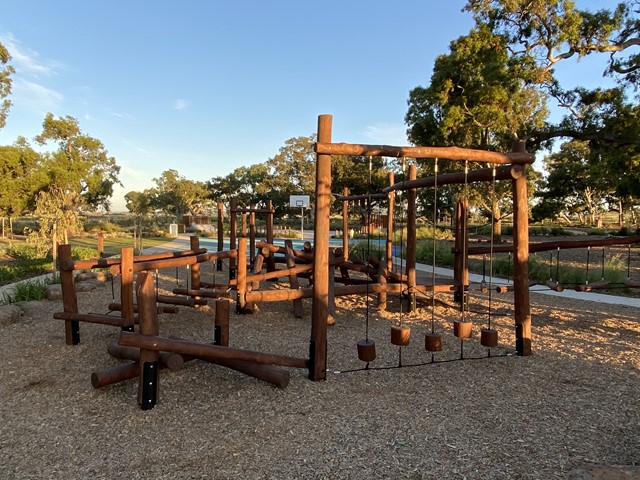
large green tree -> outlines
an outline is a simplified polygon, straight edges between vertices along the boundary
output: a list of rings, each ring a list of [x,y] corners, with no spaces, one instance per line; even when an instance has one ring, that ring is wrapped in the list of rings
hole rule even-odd
[[[32,148],[24,138],[20,137],[12,146],[0,146],[0,217],[2,217],[2,235],[5,236],[4,219],[8,216],[10,225],[13,217],[32,211],[35,207],[35,201],[37,192],[42,189],[46,181],[46,176],[42,166],[42,156]]]
[[[315,141],[315,134],[307,137],[303,136],[288,139],[276,155],[265,161],[270,171],[266,181],[275,209],[285,213],[288,209],[290,195],[313,195],[315,191],[315,154],[313,148]]]
[[[16,71],[12,66],[8,64],[11,59],[11,57],[7,49],[0,42],[0,129],[5,126],[8,113],[12,103],[7,97],[10,95],[12,83],[11,76]]]
[[[605,206],[614,190],[615,180],[606,161],[594,152],[585,141],[572,140],[561,145],[560,150],[547,156],[544,160],[545,166],[550,173],[542,183],[543,186],[539,195],[542,201],[533,207],[532,212],[534,220],[541,220],[545,218],[564,217],[569,221],[571,215],[577,215],[582,223],[600,227]]]
[[[258,163],[246,167],[244,166],[237,168],[228,175],[215,177],[207,182],[207,186],[210,198],[215,201],[219,201],[227,203],[231,198],[236,198],[240,205],[260,204],[271,198],[271,194],[268,180],[269,176],[269,166],[265,163]]]
[[[606,73],[617,77],[626,84],[637,86],[640,69],[640,55],[637,49],[640,45],[640,3],[636,0],[629,0],[619,3],[612,9],[603,9],[593,12],[577,8],[573,0],[469,0],[465,9],[472,12],[478,25],[485,25],[495,33],[503,36],[509,46],[511,55],[520,62],[532,82],[546,84],[553,93],[563,91],[554,76],[553,68],[559,62],[598,53],[610,55]]]
[[[189,180],[182,176],[175,170],[170,169],[163,172],[160,177],[152,179],[156,183],[155,192],[155,197],[152,203],[154,208],[163,210],[170,214],[174,214],[179,220],[184,214],[199,215],[205,215],[211,207],[211,202],[208,195],[209,193],[204,182]]]
[[[109,156],[107,150],[101,141],[83,133],[77,120],[71,116],[55,117],[49,112],[44,119],[42,133],[36,137],[36,141],[43,146],[51,142],[58,145],[58,150],[46,155],[45,166],[49,177],[48,184],[66,193],[70,207],[75,211],[85,210],[94,211],[101,208],[108,211],[113,190],[113,186],[119,182],[118,176],[120,169],[114,157]]]
[[[411,142],[418,145],[456,146],[508,152],[513,141],[527,136],[531,132],[541,127],[548,112],[545,105],[545,95],[527,84],[518,74],[520,67],[509,55],[508,46],[504,38],[495,34],[484,26],[479,26],[466,35],[451,42],[450,53],[441,55],[436,59],[430,84],[426,87],[419,86],[410,91],[409,106],[405,119],[408,126],[408,136]],[[467,195],[490,218],[494,218],[493,233],[499,239],[504,207],[509,202],[510,185],[499,183],[494,185],[479,185],[465,191],[457,189],[457,195]],[[448,189],[449,195],[439,199],[439,211],[453,208],[456,189]],[[419,165],[419,175],[433,175],[435,162],[421,161]],[[440,172],[459,170],[464,166],[457,162],[440,162]],[[430,192],[421,192],[420,197],[422,205],[430,209],[433,197]],[[479,167],[471,164],[470,168]]]

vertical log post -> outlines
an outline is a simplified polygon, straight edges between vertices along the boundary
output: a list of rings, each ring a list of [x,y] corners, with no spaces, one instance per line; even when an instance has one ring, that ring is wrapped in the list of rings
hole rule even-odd
[[[121,318],[126,319],[127,326],[120,327],[124,331],[134,331],[134,305],[133,301],[134,293],[133,281],[134,277],[133,265],[134,247],[126,247],[121,249],[121,291],[120,291],[122,310],[121,311]],[[154,307],[155,305],[155,297],[154,299]]]
[[[335,297],[335,268],[334,264],[335,256],[335,250],[330,248],[328,259],[328,270],[329,268],[328,277],[328,311],[327,324],[332,326],[335,322],[335,314],[336,310]]]
[[[246,281],[247,273],[247,257],[246,253],[247,249],[247,241],[246,237],[240,237],[238,240],[238,255],[237,278],[237,302],[236,306],[237,308],[236,313],[253,313],[248,311],[245,296],[247,289]]]
[[[241,213],[241,221],[240,232],[240,236],[245,237],[246,237],[247,229],[247,216],[246,212],[242,212],[244,213]]]
[[[147,272],[140,272],[137,277],[136,292],[139,316],[139,326],[140,334],[157,336],[159,332],[158,317],[155,299],[155,288],[152,275]],[[139,364],[140,366],[140,376],[138,392],[138,402],[143,410],[148,410],[153,408],[158,401],[159,385],[159,352],[142,348],[141,347]]]
[[[266,239],[267,243],[273,244],[274,236],[273,228],[274,212],[273,204],[272,200],[266,200],[266,207],[268,211],[266,219]]]
[[[230,213],[229,217],[230,231],[230,250],[236,249],[237,220],[237,215],[236,211],[237,207],[237,199],[233,198],[230,201]],[[229,281],[236,278],[236,258],[229,258]]]
[[[256,215],[255,213],[256,205],[251,203],[250,207],[252,211],[249,218],[249,243],[250,261],[250,265],[253,266],[255,260],[256,252]]]
[[[349,238],[348,234],[349,206],[349,202],[345,200],[342,203],[342,215],[343,219],[342,223],[343,231],[343,255],[346,261],[349,257]],[[348,187],[343,187],[343,196],[349,196],[349,191]]]
[[[60,266],[60,276],[63,301],[63,307],[65,312],[78,313],[78,304],[74,281],[74,274],[73,270],[63,270]],[[80,344],[79,321],[65,320],[65,341],[67,345],[75,345]],[[71,246],[67,244],[62,244],[58,246],[59,265],[61,266],[68,262],[72,262],[71,250]]]
[[[194,263],[191,267],[190,271],[191,273],[191,289],[196,290],[200,289],[200,263]],[[196,250],[200,248],[199,237],[196,235],[192,235],[190,238],[190,250]]]
[[[529,251],[528,212],[528,205],[526,175],[525,166],[517,166],[521,174],[512,180],[514,220],[513,233],[514,250],[513,263],[514,299],[514,311],[517,355],[528,356],[532,354],[532,341],[529,284],[529,267],[528,263]],[[525,142],[515,142],[512,152],[525,152]]]
[[[407,305],[407,311],[412,312],[416,310],[416,293],[415,291],[416,283],[416,208],[417,188],[407,189],[407,255],[406,264],[408,293],[406,297]],[[416,179],[417,173],[417,169],[415,164],[409,165],[409,181]]]
[[[326,379],[327,349],[328,292],[329,288],[328,274],[329,270],[328,266],[331,190],[331,155],[316,154],[316,194],[314,228],[314,243],[315,249],[313,265],[312,326],[311,330],[309,379],[317,381]],[[317,142],[326,143],[331,143],[332,115],[319,115],[318,122]]]
[[[217,205],[218,218],[217,221],[217,251],[220,252],[224,250],[224,207],[223,202],[218,202]],[[223,267],[223,262],[221,258],[216,261],[216,271],[222,271]]]
[[[461,303],[461,308],[465,308],[466,304],[467,290],[469,281],[467,252],[468,240],[467,230],[468,208],[467,199],[459,200],[456,204],[455,224],[454,263],[454,280],[459,286],[454,295],[454,301]]]
[[[272,200],[267,200],[266,203],[267,210],[270,210],[266,217],[266,240],[268,244],[273,244],[274,238],[274,211],[273,204]],[[272,254],[266,258],[267,267],[267,271],[270,272],[277,270],[275,264]]]
[[[395,199],[395,191],[390,191],[388,195],[387,222],[386,228],[387,230],[385,250],[386,266],[386,271],[389,272],[393,271],[393,244]],[[389,172],[389,186],[394,185],[395,181],[395,176],[393,172]]]
[[[98,232],[97,241],[97,247],[99,254],[100,257],[103,257],[104,253],[104,233],[105,232],[102,231]]]
[[[215,315],[214,338],[214,344],[221,346],[229,346],[229,328],[230,306],[229,300],[225,299],[217,299],[215,303]]]

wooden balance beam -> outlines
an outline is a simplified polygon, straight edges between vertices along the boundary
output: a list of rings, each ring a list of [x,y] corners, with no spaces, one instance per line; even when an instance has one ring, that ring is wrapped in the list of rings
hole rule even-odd
[[[155,335],[145,335],[137,333],[122,331],[118,337],[118,344],[158,352],[162,351],[194,356],[202,359],[214,361],[221,360],[242,360],[262,364],[277,365],[296,368],[308,369],[308,359],[287,356],[228,347],[219,346],[198,342],[172,339]]]
[[[180,312],[177,306],[170,306],[160,305],[156,307],[159,315],[164,313],[171,314],[176,314]],[[119,303],[109,303],[107,308],[111,311],[122,311],[122,305]],[[138,306],[134,304],[134,313],[138,313]]]
[[[68,321],[85,322],[120,327],[124,327],[128,325],[127,319],[101,314],[80,313],[70,312],[55,312],[52,318]]]

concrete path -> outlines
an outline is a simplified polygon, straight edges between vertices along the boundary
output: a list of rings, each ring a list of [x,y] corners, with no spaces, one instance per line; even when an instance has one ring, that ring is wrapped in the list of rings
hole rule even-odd
[[[583,301],[588,301],[618,305],[624,305],[632,307],[640,307],[640,298],[624,297],[620,296],[588,292],[578,292],[574,290],[565,289],[563,292],[556,292],[541,285],[531,287],[530,292],[537,294],[568,298]],[[453,270],[436,267],[435,272],[437,276],[453,277]],[[491,277],[491,282],[494,287],[508,284],[504,278]],[[416,269],[424,273],[432,273],[432,266],[423,264],[417,264]],[[482,275],[469,273],[469,282],[478,283],[482,282]],[[400,265],[400,258],[394,256],[394,264]],[[488,285],[490,278],[488,276],[484,279]]]

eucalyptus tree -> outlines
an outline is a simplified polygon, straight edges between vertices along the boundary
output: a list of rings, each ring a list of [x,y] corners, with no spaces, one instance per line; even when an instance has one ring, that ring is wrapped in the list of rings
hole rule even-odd
[[[204,182],[198,181],[190,180],[180,175],[175,169],[170,169],[162,172],[161,176],[152,180],[156,183],[155,192],[155,196],[152,204],[154,207],[175,215],[179,220],[184,214],[199,215],[203,215],[210,211],[212,203],[209,198],[209,192]]]
[[[514,140],[527,137],[529,133],[541,127],[548,113],[545,94],[528,85],[518,74],[520,67],[510,56],[505,39],[482,25],[450,43],[449,53],[438,56],[435,62],[430,83],[427,87],[417,86],[410,93],[408,110],[405,119],[408,126],[408,137],[411,143],[419,145],[456,146],[508,152]],[[467,189],[464,193],[459,187],[456,195],[468,195],[485,212],[486,216],[494,219],[492,230],[494,236],[500,237],[504,205],[508,200],[511,185],[498,184]],[[419,175],[430,175],[434,173],[434,162],[422,161],[419,166]],[[440,171],[460,170],[462,165],[455,162],[441,162]],[[422,203],[429,204],[434,196],[427,192],[421,192]],[[441,200],[447,204],[446,208],[452,209],[453,197]]]
[[[67,240],[69,235],[83,228],[78,216],[82,211],[109,210],[109,200],[113,193],[113,187],[118,181],[119,168],[114,157],[110,156],[101,141],[83,133],[77,120],[70,116],[56,118],[49,112],[44,119],[42,133],[35,137],[36,142],[44,146],[51,144],[57,145],[57,150],[43,154],[42,168],[46,177],[43,185],[36,197],[35,212],[39,217],[40,226],[38,231],[33,233],[30,238],[45,254],[48,250],[49,240],[53,239],[52,245],[54,250],[57,237]]]

